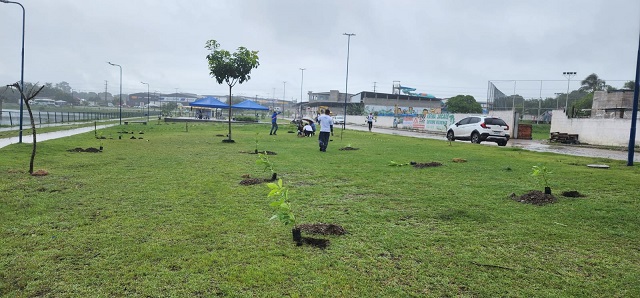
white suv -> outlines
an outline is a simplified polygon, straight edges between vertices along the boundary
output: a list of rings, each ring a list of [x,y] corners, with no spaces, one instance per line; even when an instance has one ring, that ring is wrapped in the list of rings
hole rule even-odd
[[[452,125],[447,132],[447,138],[449,141],[460,140],[469,140],[473,143],[479,144],[483,141],[495,142],[500,146],[505,146],[510,138],[509,131],[509,126],[500,118],[488,116],[472,116],[463,119]]]

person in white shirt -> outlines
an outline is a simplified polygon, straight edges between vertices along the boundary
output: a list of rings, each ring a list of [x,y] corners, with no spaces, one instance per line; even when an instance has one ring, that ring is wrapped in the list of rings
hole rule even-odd
[[[304,136],[306,137],[310,137],[313,132],[313,129],[309,123],[308,123],[304,126],[303,130],[304,132]]]
[[[333,135],[333,119],[330,115],[330,110],[326,108],[325,114],[318,117],[318,121],[320,125],[319,141],[320,151],[325,152],[328,145],[330,134]]]
[[[372,126],[374,119],[374,117],[371,112],[367,117],[368,128],[371,133],[372,127]]]

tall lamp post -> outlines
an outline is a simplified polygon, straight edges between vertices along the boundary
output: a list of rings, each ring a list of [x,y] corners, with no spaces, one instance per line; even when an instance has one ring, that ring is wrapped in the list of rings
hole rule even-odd
[[[568,80],[567,90],[565,107],[565,111],[568,111],[568,104],[569,92],[569,88],[571,77],[575,76],[578,73],[574,72],[563,72],[563,74]]]
[[[344,36],[345,34],[348,38],[348,50],[347,54],[346,73],[345,92],[345,96],[344,115],[343,130],[345,129],[346,125],[347,104],[348,92],[348,83],[349,63],[350,44],[350,40],[351,36],[355,36],[355,34],[351,33],[343,33]]]
[[[24,90],[24,51],[25,29],[25,10],[23,5],[17,2],[5,0],[0,0],[0,2],[6,3],[10,3],[19,5],[22,9],[23,14],[22,15],[22,37],[21,60],[21,76],[20,83],[22,91],[21,93],[20,108],[19,133],[19,143],[22,143],[23,129],[23,106],[24,98],[23,94]]]
[[[147,122],[151,121],[148,119],[150,119],[149,112],[150,95],[149,83],[141,82],[143,84],[147,85],[148,89],[147,106]]]
[[[284,109],[285,103],[286,87],[286,81],[283,81],[283,95],[282,108],[283,118],[284,116]]]
[[[301,77],[301,89],[300,106],[300,112],[301,118],[303,117],[302,114],[302,110],[303,94],[303,90],[304,74],[304,70],[307,70],[304,68],[300,68],[302,74]]]
[[[120,65],[109,62],[107,63],[113,66],[118,66],[120,69],[120,87],[119,104],[119,121],[121,126],[122,124],[122,68]]]

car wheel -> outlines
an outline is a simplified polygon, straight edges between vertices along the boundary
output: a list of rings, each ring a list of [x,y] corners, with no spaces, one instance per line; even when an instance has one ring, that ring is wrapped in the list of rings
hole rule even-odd
[[[471,135],[471,142],[476,144],[480,144],[481,142],[479,133],[475,132]]]
[[[500,141],[499,143],[498,141],[498,146],[506,146],[507,142],[508,141]]]
[[[450,130],[448,131],[446,136],[448,141],[452,141],[456,140],[454,138],[454,134],[452,130]]]

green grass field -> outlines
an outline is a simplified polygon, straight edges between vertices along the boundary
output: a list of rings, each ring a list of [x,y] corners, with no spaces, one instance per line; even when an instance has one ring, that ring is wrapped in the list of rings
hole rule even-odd
[[[222,143],[228,126],[220,124],[168,124],[115,126],[100,132],[109,139],[97,140],[93,132],[39,143],[34,167],[50,173],[38,178],[27,175],[31,144],[16,144],[0,149],[0,295],[11,297],[120,297],[125,296],[244,297],[640,297],[640,221],[637,189],[640,170],[619,161],[530,152],[518,149],[360,132],[337,130],[326,153],[318,152],[317,138],[300,138],[286,132],[290,126],[281,124],[277,137],[268,135],[270,125],[233,125],[233,144]],[[255,149],[277,152],[269,158],[288,190],[299,223],[331,223],[343,226],[349,233],[341,236],[312,236],[331,240],[326,250],[305,246],[297,247],[291,238],[291,227],[268,219],[272,216],[266,184],[240,186],[243,174],[258,178],[271,177],[256,162]],[[550,184],[559,201],[552,205],[538,206],[516,202],[508,197],[544,188],[530,174],[533,165],[544,165],[551,171]],[[408,166],[387,166],[391,162],[440,162],[444,166],[419,169]],[[66,150],[102,146],[104,153],[79,153]],[[578,190],[585,198],[564,198],[560,192]],[[612,166],[607,170],[587,168],[592,162]],[[348,145],[360,149],[355,151],[337,150]],[[133,132],[118,139],[118,130]],[[466,163],[452,163],[453,158],[467,159]]]

